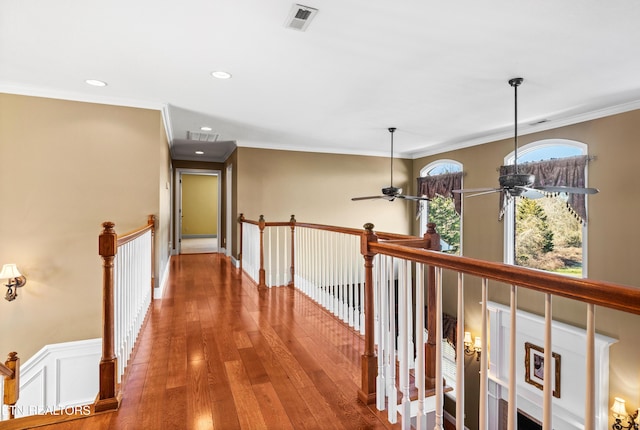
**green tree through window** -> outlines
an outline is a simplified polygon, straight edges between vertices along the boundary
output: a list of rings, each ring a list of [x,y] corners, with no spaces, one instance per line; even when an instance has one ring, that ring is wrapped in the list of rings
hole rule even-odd
[[[427,223],[435,223],[437,231],[441,237],[441,243],[443,252],[461,255],[461,217],[455,210],[454,200],[450,197],[436,196],[427,203],[422,202],[422,207],[420,221],[420,235],[424,234]],[[424,167],[420,173],[422,177],[439,175],[449,173],[462,172],[462,164],[452,160],[438,160]]]
[[[435,223],[437,230],[441,237],[444,252],[458,254],[460,247],[460,217],[455,211],[453,199],[437,196],[429,202],[428,222]]]
[[[514,263],[521,266],[575,276],[585,276],[583,265],[583,237],[584,227],[567,207],[567,194],[545,196],[537,199],[516,198],[515,219],[511,216],[511,227],[508,234],[515,234],[515,248]],[[586,154],[586,145],[574,141],[556,140],[535,142],[523,147],[519,153],[519,163],[544,160]],[[512,165],[513,158],[504,161]],[[507,210],[511,214],[513,210]]]

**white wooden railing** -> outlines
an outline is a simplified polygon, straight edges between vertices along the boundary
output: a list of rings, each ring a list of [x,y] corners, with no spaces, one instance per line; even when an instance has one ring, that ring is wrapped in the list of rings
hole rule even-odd
[[[118,385],[121,381],[141,327],[147,314],[153,295],[154,281],[154,251],[155,217],[149,216],[147,225],[124,235],[117,235],[112,222],[103,222],[103,230],[99,237],[99,253],[103,260],[103,329],[102,358],[100,364],[100,389],[95,406],[96,411],[101,411],[117,409],[119,405]]]
[[[364,335],[364,269],[360,252],[360,240],[359,236],[347,233],[319,229],[312,226],[297,225],[295,231],[295,265],[294,286],[345,323]]]
[[[152,293],[153,287],[149,285],[153,278],[152,271],[153,233],[152,229],[146,228],[127,240],[121,240],[128,237],[119,238],[118,251],[115,258],[114,267],[114,343],[118,366],[118,383],[120,383],[142,325],[152,300]]]
[[[290,222],[268,222],[261,216],[258,222],[247,220],[241,215],[239,221],[241,225],[241,262],[243,270],[262,288],[281,286],[294,286],[317,303],[357,331],[364,334],[364,269],[360,252],[360,230],[339,228],[315,224],[299,224],[292,215]]]
[[[371,224],[365,225],[365,231],[294,222],[272,224],[290,229],[291,248],[265,245],[264,236],[270,225],[261,217],[261,222],[250,222],[241,217],[241,225],[252,223],[260,227],[255,231],[241,233],[259,237],[241,241],[244,245],[259,244],[252,261],[259,265],[257,281],[260,287],[268,287],[259,276],[286,279],[288,268],[283,265],[267,266],[263,263],[277,258],[270,253],[293,249],[290,268],[295,287],[344,320],[358,322],[360,331],[364,333],[365,350],[362,359],[362,384],[358,396],[362,401],[375,404],[379,410],[386,410],[391,424],[401,420],[401,427],[408,430],[414,422],[417,429],[443,430],[444,387],[442,368],[442,298],[444,290],[457,301],[457,361],[455,426],[464,430],[465,405],[464,318],[470,306],[479,307],[481,347],[479,392],[473,395],[478,404],[478,429],[483,430],[497,428],[497,399],[489,399],[489,391],[497,389],[507,405],[507,430],[516,430],[517,424],[519,391],[528,391],[526,400],[538,402],[541,412],[538,418],[544,430],[566,428],[557,424],[553,410],[566,407],[561,401],[553,401],[553,384],[545,384],[539,394],[530,394],[535,388],[522,389],[523,355],[517,324],[523,312],[517,309],[518,288],[544,293],[544,312],[538,332],[545,363],[552,363],[558,322],[552,321],[553,296],[586,303],[585,329],[579,335],[584,357],[576,367],[584,366],[581,381],[571,383],[584,389],[569,390],[571,395],[584,395],[579,412],[574,412],[569,428],[593,430],[608,427],[608,381],[600,379],[609,372],[600,370],[597,366],[609,366],[595,353],[595,307],[601,306],[628,313],[640,314],[640,289],[616,284],[562,276],[509,265],[434,252],[441,242],[432,227],[423,238],[375,233]],[[509,292],[508,319],[499,335],[496,327],[490,327],[489,292],[490,288],[505,289]],[[480,303],[465,303],[465,288],[479,288]],[[490,369],[489,345],[493,342],[492,358],[506,362],[504,371]],[[552,366],[545,366],[542,381],[553,381]],[[349,298],[349,287],[345,292],[340,286],[365,285]],[[278,243],[287,241],[276,234]],[[356,317],[363,309],[364,317]],[[241,254],[250,251],[243,247]]]

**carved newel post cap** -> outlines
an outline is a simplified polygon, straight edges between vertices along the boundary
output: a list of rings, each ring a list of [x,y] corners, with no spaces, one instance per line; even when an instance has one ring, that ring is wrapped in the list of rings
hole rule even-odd
[[[292,214],[290,219],[290,223],[295,223],[296,221],[295,216],[296,215]]]
[[[103,228],[105,233],[114,233],[114,231],[115,223],[108,221],[102,223]]]
[[[363,228],[368,231],[371,232],[374,228],[375,227],[374,224],[370,223],[365,223],[367,224],[364,224]]]
[[[261,222],[265,222],[264,214],[263,216],[262,213],[259,217],[259,220],[257,221]]]
[[[240,222],[244,221],[245,218],[243,213],[240,213],[240,214],[238,218],[238,222]]]
[[[7,361],[16,361],[17,359],[17,352],[11,352],[8,354],[8,358]]]

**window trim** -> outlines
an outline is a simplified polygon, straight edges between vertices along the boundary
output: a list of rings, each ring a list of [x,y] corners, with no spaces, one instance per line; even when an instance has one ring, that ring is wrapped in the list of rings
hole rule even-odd
[[[515,225],[514,220],[514,200],[511,200],[505,208],[504,219],[504,228],[503,263],[514,265],[514,229]],[[588,155],[588,145],[582,142],[568,139],[543,139],[537,141],[531,142],[518,148],[519,159],[528,153],[545,148],[556,146],[565,146],[577,148],[581,151],[581,155]],[[582,278],[588,278],[588,238],[586,225],[582,224]],[[504,165],[513,165],[516,151],[512,151],[504,157]],[[588,168],[585,174],[585,184],[588,184]],[[587,212],[588,214],[588,199],[586,199]]]
[[[429,163],[420,169],[420,177],[426,177],[430,171],[443,164],[452,164],[460,169],[455,171],[463,172],[463,165],[462,163],[452,159],[439,159]],[[419,221],[419,236],[422,237],[426,232],[426,227],[428,220],[427,211],[423,208],[424,202],[420,202],[421,207]],[[461,213],[460,218],[460,255],[463,255],[463,217]],[[461,182],[464,183],[464,177]]]

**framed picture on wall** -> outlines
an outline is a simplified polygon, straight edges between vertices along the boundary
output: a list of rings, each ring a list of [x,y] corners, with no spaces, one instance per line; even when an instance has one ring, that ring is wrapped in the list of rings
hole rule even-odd
[[[528,342],[525,342],[525,380],[526,382],[535,386],[543,391],[545,382],[544,379],[544,350],[543,348]],[[561,356],[556,353],[552,353],[553,360],[551,364],[552,366],[551,372],[553,381],[553,396],[560,399],[560,386]]]

